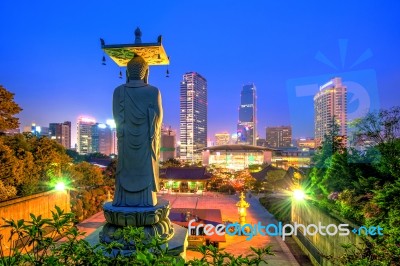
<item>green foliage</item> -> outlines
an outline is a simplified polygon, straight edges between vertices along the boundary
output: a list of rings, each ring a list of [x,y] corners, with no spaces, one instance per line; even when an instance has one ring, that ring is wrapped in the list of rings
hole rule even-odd
[[[224,184],[220,186],[219,185],[218,192],[224,193],[233,194],[235,193],[235,187],[234,187],[230,184]]]
[[[71,159],[66,154],[64,148],[56,142],[45,137],[39,138],[30,135],[19,134],[12,136],[2,136],[0,139],[0,160],[2,163],[2,167],[0,167],[0,180],[4,186],[10,186],[15,187],[17,191],[16,195],[11,194],[7,197],[3,197],[2,200],[17,196],[25,196],[47,190],[49,190],[49,182],[54,179],[64,176],[69,171]]]
[[[274,196],[274,194],[270,194],[269,196],[263,197],[259,199],[260,204],[264,206],[278,221],[281,221],[286,223],[290,223],[291,217],[291,198],[285,197],[286,198],[278,197]]]
[[[346,247],[346,254],[340,258],[334,258],[347,265],[400,265],[400,209],[400,141],[399,137],[400,131],[400,107],[396,107],[369,114],[353,123],[355,135],[352,139],[356,145],[362,145],[363,150],[359,151],[353,148],[335,147],[335,131],[331,132],[313,158],[313,167],[308,176],[308,190],[315,200],[313,203],[331,212],[335,213],[360,225],[379,226],[383,228],[383,236],[365,239],[366,246],[362,248],[352,246]]]
[[[99,167],[93,165],[87,162],[82,162],[72,166],[70,170],[70,175],[74,183],[73,182],[74,187],[95,187],[100,186],[104,184],[104,179],[102,171]]]
[[[251,247],[252,253],[246,256],[240,255],[236,257],[226,252],[211,245],[207,246],[201,246],[197,249],[201,253],[202,257],[201,259],[195,259],[187,262],[186,265],[200,266],[211,265],[257,265],[268,264],[266,257],[274,255],[271,246],[268,246],[264,248],[255,248]]]
[[[143,228],[126,227],[115,232],[124,241],[134,244],[135,249],[131,253],[124,256],[122,252],[122,244],[115,242],[108,244],[100,243],[93,246],[83,239],[83,235],[73,226],[74,219],[72,214],[64,212],[57,207],[51,219],[45,219],[40,216],[31,215],[31,221],[17,220],[6,220],[4,227],[12,228],[12,238],[16,237],[21,246],[15,247],[8,251],[1,249],[4,245],[0,245],[0,265],[12,266],[17,265],[172,265],[191,265],[195,266],[202,265],[254,265],[267,264],[267,256],[274,255],[270,246],[258,249],[251,247],[252,253],[246,256],[241,255],[237,257],[211,246],[200,246],[199,251],[203,257],[185,262],[182,258],[170,255],[168,251],[168,245],[164,245],[161,239],[157,237],[149,239],[145,234]],[[63,236],[63,241],[57,243],[56,239]],[[0,239],[2,243],[6,239]]]
[[[19,120],[15,115],[22,111],[18,104],[14,102],[14,94],[8,91],[1,85],[0,86],[0,132],[6,130],[19,128]]]
[[[17,189],[13,186],[9,185],[4,185],[4,184],[0,179],[0,201],[3,201],[10,198],[15,197],[17,193]]]
[[[76,217],[78,221],[82,221],[101,211],[102,211],[102,207],[104,203],[107,199],[107,192],[111,190],[109,187],[103,187],[94,188],[90,189],[82,189],[76,190],[71,191],[71,209],[73,213],[75,213]]]
[[[117,164],[118,160],[117,159],[113,159],[109,165],[107,167],[104,174],[106,181],[107,179],[110,180],[115,181],[116,177],[116,172]]]

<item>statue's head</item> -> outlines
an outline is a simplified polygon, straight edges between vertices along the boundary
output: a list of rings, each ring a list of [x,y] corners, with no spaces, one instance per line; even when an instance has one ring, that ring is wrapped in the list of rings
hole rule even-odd
[[[128,62],[127,67],[127,76],[129,80],[147,80],[148,68],[149,68],[147,62],[141,57],[137,55],[136,55]]]

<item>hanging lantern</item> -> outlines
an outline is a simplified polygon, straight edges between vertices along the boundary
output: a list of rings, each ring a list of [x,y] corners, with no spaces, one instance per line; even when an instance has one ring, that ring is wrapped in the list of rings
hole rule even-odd
[[[119,74],[119,78],[122,79],[122,71],[120,70]]]
[[[104,55],[103,54],[102,61],[102,65],[106,65],[106,60]]]

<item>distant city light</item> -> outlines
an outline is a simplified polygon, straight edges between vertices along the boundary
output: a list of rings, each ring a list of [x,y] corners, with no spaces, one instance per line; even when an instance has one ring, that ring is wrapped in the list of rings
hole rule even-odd
[[[104,129],[108,127],[106,126],[108,125],[101,123],[99,125],[98,123],[98,128]]]
[[[112,128],[116,128],[116,124],[114,120],[112,119],[107,119],[106,122],[106,124],[110,126]]]
[[[93,118],[81,116],[78,118],[79,121],[89,123],[96,123],[96,120]]]

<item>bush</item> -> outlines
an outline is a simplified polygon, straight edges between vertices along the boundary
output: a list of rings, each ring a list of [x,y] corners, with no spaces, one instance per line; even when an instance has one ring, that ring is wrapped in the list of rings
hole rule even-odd
[[[223,184],[225,185],[221,185],[218,190],[218,191],[222,193],[226,193],[230,194],[230,195],[235,193],[235,189],[232,185],[228,184]]]

